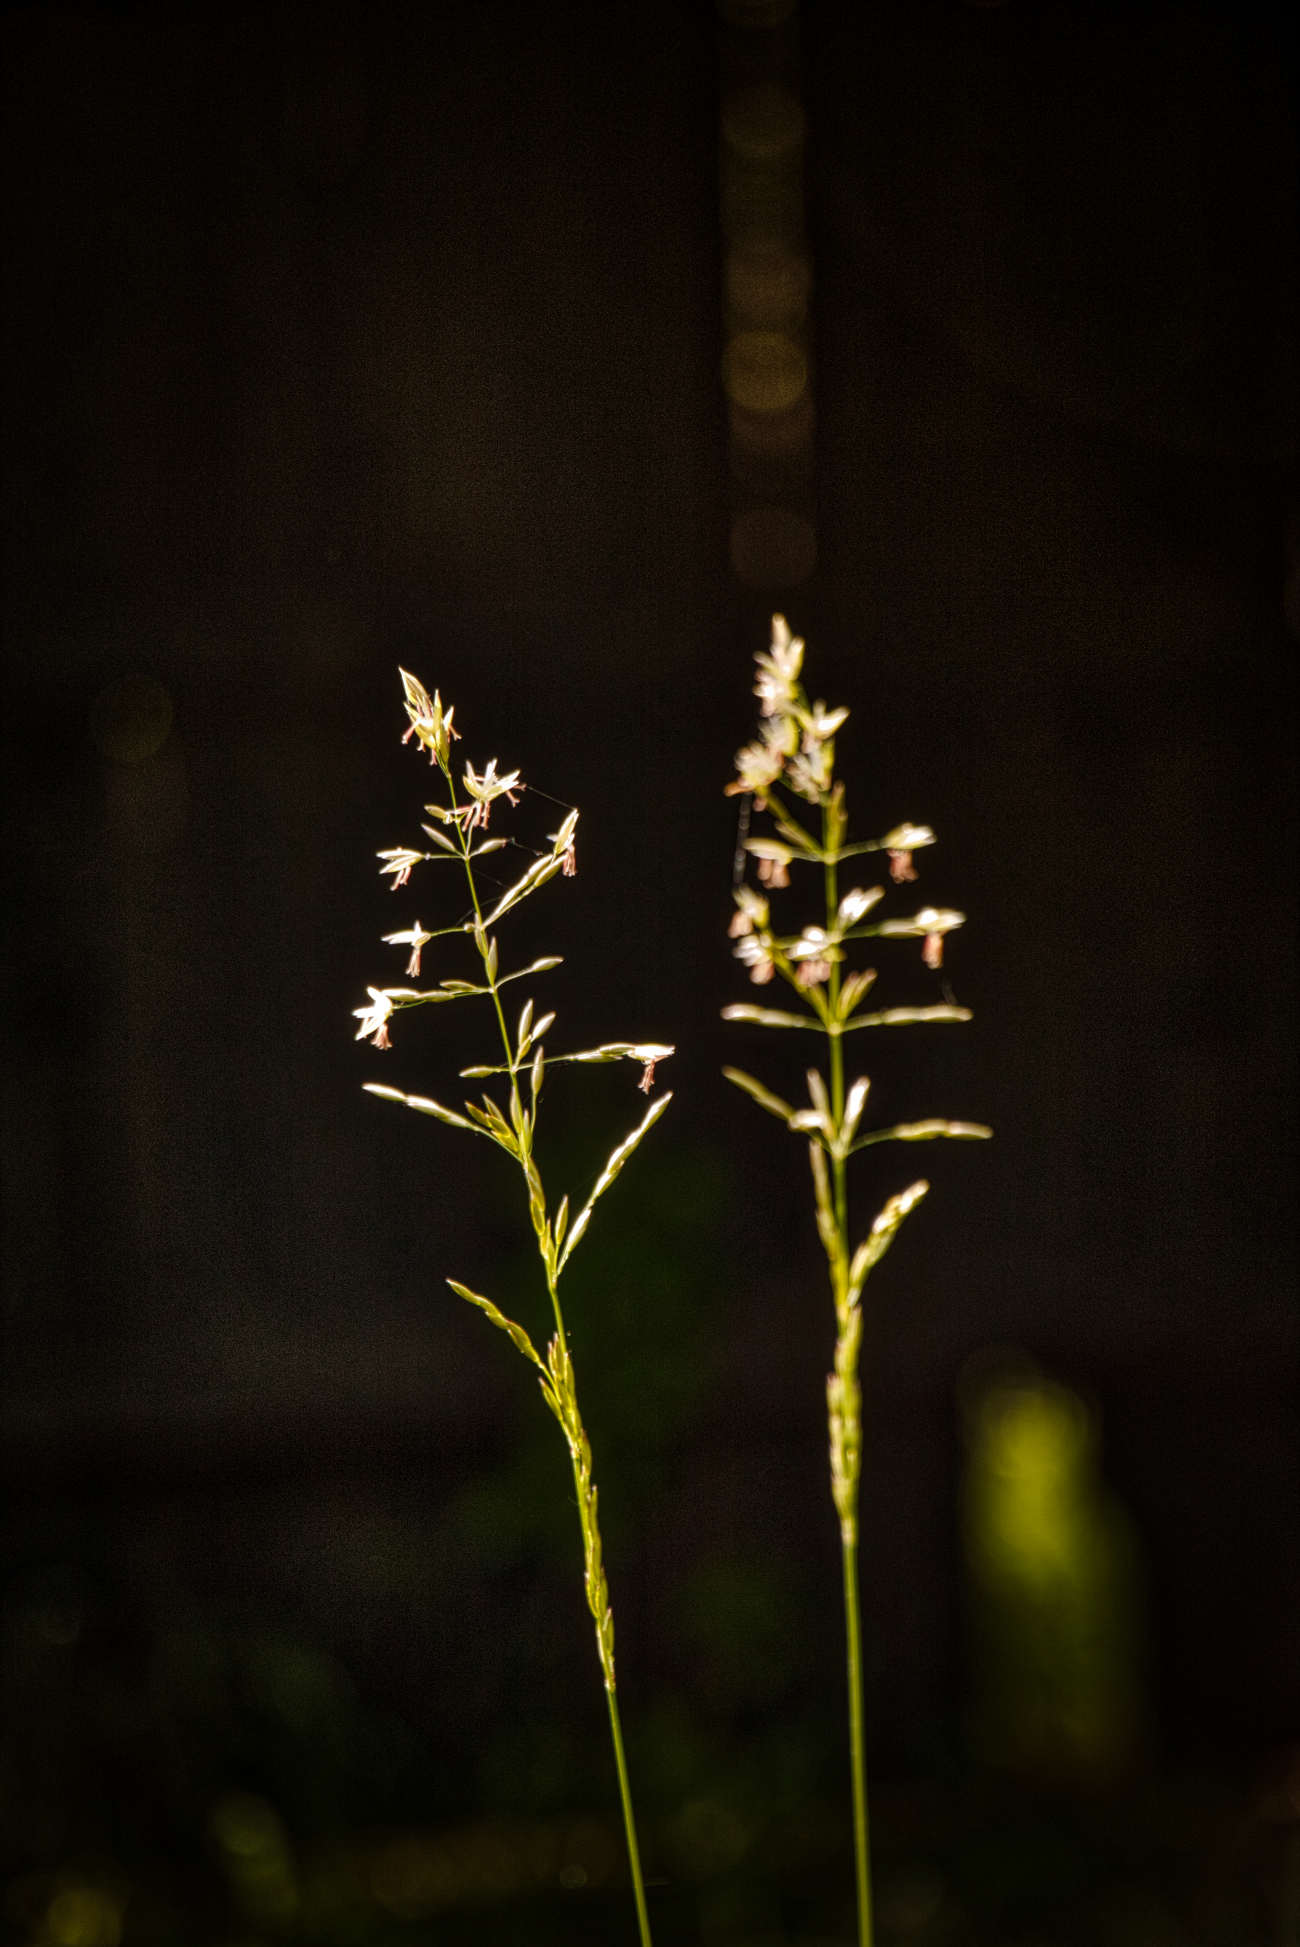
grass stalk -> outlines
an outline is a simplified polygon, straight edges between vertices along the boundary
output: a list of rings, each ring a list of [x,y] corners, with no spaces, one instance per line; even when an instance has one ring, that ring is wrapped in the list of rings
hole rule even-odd
[[[611,1682],[605,1688],[624,1822],[626,1840],[641,1947],[652,1947],[651,1931],[643,1879],[638,1840],[615,1685]]]
[[[842,1556],[847,1672],[848,1716],[852,1788],[852,1808],[859,1947],[872,1947],[872,1900],[869,1839],[869,1810],[866,1773],[859,1589],[858,1552],[856,1540],[842,1539]]]
[[[853,1482],[851,1513],[841,1520],[841,1541],[853,1834],[859,1947],[872,1947],[873,1939],[868,1800],[865,1749],[864,1704],[857,1532],[860,1483]],[[850,1257],[846,1158],[839,1151],[831,1156],[833,1211],[838,1242],[834,1262],[848,1264]],[[826,927],[828,934],[834,929],[839,901],[835,838],[829,809],[823,809],[822,832]],[[840,1034],[826,1035],[832,1122],[842,1126],[845,1106],[843,1044]],[[828,1011],[833,1022],[839,1019],[843,962],[831,960],[827,976]],[[832,1289],[838,1315],[841,1296]]]
[[[951,1001],[865,1012],[862,1006],[877,977],[874,968],[852,969],[851,950],[868,939],[920,939],[924,966],[933,972],[942,965],[944,936],[964,922],[964,914],[927,907],[898,918],[869,919],[887,895],[884,885],[840,892],[839,866],[869,853],[886,856],[893,886],[914,881],[913,853],[935,841],[929,828],[902,823],[879,839],[849,842],[844,784],[835,775],[835,736],[849,712],[809,700],[800,680],[805,646],[776,615],[769,654],[757,656],[760,738],[740,751],[728,794],[746,796],[770,818],[771,832],[743,839],[742,852],[755,862],[759,886],[737,885],[730,935],[754,985],[765,986],[778,976],[795,993],[800,1013],[749,1003],[727,1006],[723,1018],[751,1026],[819,1031],[826,1041],[826,1073],[808,1070],[808,1107],[795,1107],[747,1072],[726,1068],[726,1077],[808,1143],[818,1235],[826,1258],[836,1327],[833,1369],[827,1382],[831,1491],[841,1530],[850,1760],[859,1947],[872,1947],[872,1918],[858,1555],[862,1431],[859,1371],[863,1328],[862,1299],[867,1278],[929,1186],[923,1179],[887,1199],[858,1248],[851,1248],[846,1164],[858,1151],[882,1142],[989,1136],[986,1126],[933,1118],[863,1132],[860,1125],[871,1083],[861,1075],[846,1089],[843,1037],[858,1028],[966,1021],[970,1012]],[[823,919],[794,933],[777,929],[769,896],[789,886],[791,866],[819,867],[823,881]],[[803,821],[801,802],[820,811],[819,837]]]
[[[390,1048],[389,1020],[409,1007],[486,997],[491,1000],[503,1062],[464,1068],[462,1077],[508,1079],[506,1107],[488,1092],[462,1112],[382,1084],[367,1084],[368,1091],[485,1138],[507,1154],[523,1175],[529,1218],[542,1264],[554,1330],[543,1359],[523,1325],[505,1316],[491,1300],[448,1278],[450,1287],[489,1318],[537,1370],[544,1402],[559,1423],[568,1447],[583,1544],[585,1590],[604,1682],[641,1947],[653,1947],[616,1691],[613,1618],[605,1576],[591,1448],[580,1414],[571,1348],[558,1288],[562,1272],[590,1222],[594,1207],[670,1102],[671,1094],[658,1098],[609,1156],[582,1209],[571,1223],[568,1196],[550,1206],[534,1151],[539,1104],[547,1069],[562,1063],[601,1063],[626,1059],[641,1064],[641,1091],[650,1094],[657,1064],[675,1051],[663,1044],[620,1042],[546,1058],[543,1037],[556,1016],[536,1017],[529,997],[512,1036],[502,998],[503,985],[557,967],[559,959],[550,955],[512,973],[503,973],[494,925],[556,875],[573,876],[578,812],[571,809],[542,852],[513,840],[481,838],[500,799],[514,807],[525,787],[517,772],[499,773],[494,759],[481,774],[466,764],[459,792],[451,756],[453,712],[403,670],[409,737],[414,734],[442,775],[447,802],[424,807],[437,823],[423,827],[437,849],[392,848],[379,855],[395,889],[407,883],[417,865],[460,861],[473,915],[431,933],[417,920],[411,928],[384,938],[411,947],[407,976],[419,977],[423,949],[436,939],[468,934],[478,955],[480,980],[445,979],[434,988],[369,988],[370,1004],[354,1011],[361,1021],[356,1038]],[[501,892],[486,913],[474,861],[511,844],[532,858],[521,878]]]

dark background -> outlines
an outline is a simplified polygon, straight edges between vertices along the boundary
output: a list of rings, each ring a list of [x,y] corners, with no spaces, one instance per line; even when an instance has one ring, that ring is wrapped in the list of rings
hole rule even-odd
[[[1280,1943],[1297,1900],[1296,1324],[1290,1133],[1294,1078],[1294,131],[1289,44],[1264,7],[807,3],[777,52],[804,109],[816,405],[816,572],[796,589],[741,587],[730,564],[718,170],[718,98],[747,33],[690,4],[506,6],[24,9],[7,11],[6,1075],[4,1149],[5,1717],[0,1796],[14,1938],[43,1942],[625,1938],[612,1787],[564,1451],[511,1349],[444,1289],[452,1273],[544,1331],[518,1181],[489,1150],[362,1095],[367,1078],[449,1097],[489,1026],[467,1008],[403,1017],[389,1056],[353,1044],[350,1009],[402,972],[381,934],[439,913],[440,879],[386,892],[373,853],[417,837],[428,772],[400,746],[399,661],[453,700],[471,760],[494,756],[582,814],[578,878],[553,883],[501,944],[567,956],[545,989],[558,1047],[623,1035],[674,1041],[674,1103],[575,1257],[569,1299],[619,1629],[621,1693],[664,1941],[848,1938],[837,1538],[825,1488],[823,1379],[832,1337],[801,1147],[724,1086],[722,1060],[790,1078],[792,1051],[717,1020],[746,991],[725,944],[736,808],[720,792],[751,723],[750,663],[776,604],[809,639],[809,687],[853,709],[840,754],[862,836],[909,816],[938,828],[918,892],[969,913],[944,973],[977,1020],[867,1049],[879,1119],[940,1113],[993,1122],[997,1141],[923,1153],[934,1190],[871,1287],[864,1577],[885,1940]],[[963,1388],[1001,1346],[1089,1402],[1106,1489],[1134,1534],[1142,1727],[1105,1783],[992,1763],[972,1735],[971,1579],[961,1547]],[[626,1070],[595,1070],[549,1084],[547,1181],[577,1192],[642,1106]],[[882,1150],[860,1176],[859,1219],[913,1175],[916,1153]]]

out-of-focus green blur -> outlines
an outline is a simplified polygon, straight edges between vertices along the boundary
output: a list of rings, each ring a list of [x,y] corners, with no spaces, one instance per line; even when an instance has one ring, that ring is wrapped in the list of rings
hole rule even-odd
[[[1102,1783],[1137,1758],[1143,1730],[1141,1581],[1132,1525],[1099,1476],[1097,1434],[1091,1415],[1078,1395],[1041,1377],[1026,1375],[986,1385],[969,1408],[963,1506],[972,1677],[971,1738],[982,1759],[1047,1783]]]

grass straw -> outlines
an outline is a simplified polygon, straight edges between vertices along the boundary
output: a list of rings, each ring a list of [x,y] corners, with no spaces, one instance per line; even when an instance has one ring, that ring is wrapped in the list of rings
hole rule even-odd
[[[826,1044],[826,1070],[807,1070],[808,1105],[795,1107],[745,1071],[726,1067],[726,1078],[808,1142],[818,1234],[826,1257],[836,1324],[833,1369],[827,1382],[831,1490],[841,1532],[847,1675],[847,1699],[859,1947],[871,1947],[873,1937],[858,1558],[862,1430],[859,1372],[864,1283],[930,1185],[921,1179],[886,1200],[861,1243],[851,1249],[847,1164],[852,1155],[883,1142],[989,1137],[985,1126],[936,1118],[871,1130],[861,1128],[870,1083],[860,1075],[846,1088],[843,1038],[863,1028],[969,1021],[969,1010],[953,1004],[863,1009],[877,975],[873,968],[851,969],[849,949],[868,939],[920,939],[926,968],[942,966],[945,936],[964,922],[962,913],[925,907],[905,917],[869,919],[886,895],[886,887],[840,889],[840,867],[867,854],[884,855],[894,887],[916,880],[914,853],[935,843],[930,828],[901,823],[879,840],[849,842],[844,784],[835,775],[835,737],[849,711],[810,701],[800,682],[805,645],[774,615],[770,651],[757,656],[760,737],[737,753],[737,775],[726,788],[769,816],[771,831],[743,838],[740,859],[754,860],[759,887],[738,883],[729,935],[752,983],[763,987],[779,977],[794,994],[798,1011],[745,1003],[723,1009],[724,1020],[756,1026],[818,1033]],[[795,934],[775,930],[769,895],[787,887],[793,865],[821,869],[823,913]],[[811,807],[817,821],[811,830],[797,804]]]
[[[568,1196],[550,1206],[534,1151],[540,1100],[547,1071],[557,1065],[629,1061],[641,1067],[639,1088],[649,1095],[658,1065],[675,1051],[664,1044],[619,1042],[548,1057],[543,1040],[556,1016],[535,1014],[532,997],[526,998],[512,1031],[501,992],[509,984],[543,974],[561,964],[557,956],[543,956],[516,970],[504,971],[495,929],[504,918],[556,876],[574,876],[577,810],[570,810],[517,880],[489,900],[483,892],[478,861],[519,841],[486,836],[494,807],[514,806],[525,788],[518,771],[501,772],[493,758],[480,773],[466,763],[458,783],[451,751],[454,711],[402,670],[408,726],[403,742],[414,736],[442,777],[445,800],[424,806],[433,823],[422,827],[433,850],[396,846],[378,854],[395,891],[426,863],[461,867],[470,908],[452,924],[426,930],[420,922],[385,936],[385,943],[409,948],[406,977],[419,979],[424,951],[433,941],[469,939],[480,963],[478,979],[444,978],[433,987],[369,987],[369,1003],[356,1010],[357,1036],[384,1050],[392,1045],[388,1026],[395,1016],[416,1006],[486,999],[491,1003],[503,1060],[464,1068],[461,1078],[504,1081],[504,1102],[488,1090],[458,1110],[381,1083],[365,1084],[369,1092],[488,1141],[508,1156],[523,1176],[530,1222],[542,1265],[554,1329],[543,1359],[525,1328],[504,1314],[490,1299],[449,1277],[449,1287],[488,1318],[538,1371],[541,1395],[563,1431],[570,1458],[583,1543],[585,1588],[604,1683],[641,1947],[651,1947],[651,1933],[616,1690],[613,1618],[604,1568],[591,1448],[579,1410],[575,1372],[559,1292],[560,1279],[590,1223],[594,1208],[671,1101],[671,1093],[654,1099],[633,1129],[615,1146],[581,1209],[571,1220]]]

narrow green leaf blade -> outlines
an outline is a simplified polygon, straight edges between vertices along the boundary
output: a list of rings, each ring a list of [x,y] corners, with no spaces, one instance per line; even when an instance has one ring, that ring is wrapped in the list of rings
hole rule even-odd
[[[965,914],[948,909],[928,908],[905,918],[887,919],[854,931],[851,937],[914,938],[935,934],[944,934],[965,924]]]
[[[636,1060],[644,1064],[667,1060],[675,1052],[675,1048],[667,1044],[612,1042],[595,1047],[547,1058],[548,1066],[562,1062],[590,1064],[607,1063],[622,1059]]]
[[[863,999],[877,978],[876,970],[868,968],[848,975],[845,979],[840,993],[837,1014],[841,1022],[848,1020],[859,1001]]]
[[[795,1113],[794,1108],[772,1092],[749,1074],[730,1067],[725,1067],[721,1070],[725,1078],[745,1092],[760,1106],[788,1125]]]
[[[868,1237],[855,1251],[848,1271],[847,1303],[851,1306],[857,1303],[868,1274],[886,1253],[904,1220],[928,1192],[929,1183],[919,1179],[904,1191],[889,1199],[875,1219]]]
[[[834,856],[840,861],[850,857],[883,851],[911,852],[935,844],[935,833],[928,827],[903,824],[895,828],[880,839],[856,842],[840,848]]]
[[[833,1274],[837,1295],[841,1289],[844,1272],[844,1248],[835,1214],[829,1174],[823,1148],[817,1141],[809,1141],[809,1158],[814,1181],[816,1220],[820,1238]]]
[[[789,864],[796,854],[790,845],[781,841],[764,838],[754,838],[745,840],[743,849],[753,857],[776,863]]]
[[[518,881],[506,890],[484,919],[485,927],[493,924],[514,906],[560,871],[562,860],[553,856],[534,861]]]
[[[517,1158],[519,1154],[518,1143],[498,1106],[485,1095],[486,1111],[467,1101],[465,1106],[471,1122],[467,1125],[486,1135],[513,1157]]]
[[[818,1032],[822,1031],[822,1024],[816,1018],[748,1004],[731,1004],[721,1011],[724,1020],[772,1027],[810,1029]]]
[[[447,1282],[451,1289],[464,1299],[481,1310],[497,1328],[507,1333],[520,1352],[541,1370],[545,1371],[543,1363],[524,1328],[508,1318],[487,1298],[474,1292],[455,1279],[447,1278]]]
[[[838,1140],[843,1145],[852,1143],[866,1102],[870,1087],[870,1079],[864,1076],[856,1079],[849,1090]]]
[[[515,972],[503,975],[495,982],[498,988],[512,981],[524,978],[535,973],[548,971],[563,964],[561,956],[545,956],[536,960],[529,965]]]
[[[843,1032],[880,1025],[902,1025],[927,1022],[963,1022],[973,1019],[971,1010],[946,1004],[915,1008],[891,1008],[872,1014],[860,1015],[844,1024]]]
[[[573,1250],[588,1226],[594,1206],[600,1197],[612,1184],[633,1152],[669,1105],[673,1098],[671,1090],[651,1105],[640,1123],[611,1153],[587,1202],[573,1223],[556,1270],[562,1270]]]
[[[769,798],[769,806],[776,829],[782,832],[792,847],[792,856],[812,860],[824,859],[825,854],[814,838],[789,811],[774,798]]]
[[[991,1138],[994,1132],[988,1126],[936,1118],[931,1118],[916,1122],[900,1124],[870,1132],[852,1145],[851,1153],[884,1141],[894,1140],[910,1142],[940,1138],[978,1140]]]
[[[365,1090],[382,1099],[396,1101],[419,1113],[430,1115],[452,1126],[474,1131],[474,1125],[463,1116],[428,1098],[409,1094],[383,1084],[364,1084]]]

